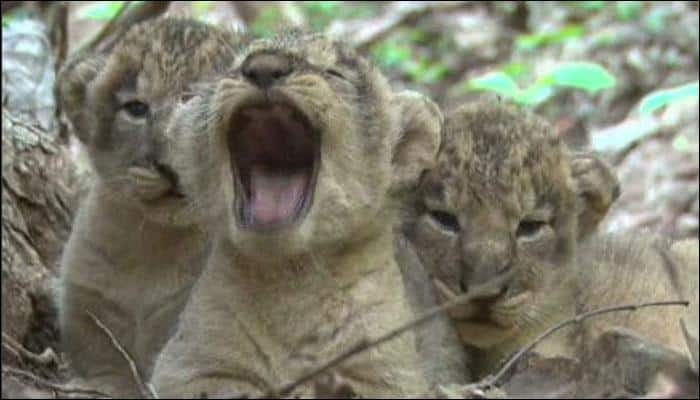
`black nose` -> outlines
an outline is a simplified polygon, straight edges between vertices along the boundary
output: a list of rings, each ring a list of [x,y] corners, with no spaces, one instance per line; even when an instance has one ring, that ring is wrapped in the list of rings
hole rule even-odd
[[[265,88],[270,86],[277,80],[291,73],[292,69],[292,64],[290,59],[283,55],[267,53],[259,53],[249,56],[244,63],[242,70],[243,75],[252,82],[261,88]]]

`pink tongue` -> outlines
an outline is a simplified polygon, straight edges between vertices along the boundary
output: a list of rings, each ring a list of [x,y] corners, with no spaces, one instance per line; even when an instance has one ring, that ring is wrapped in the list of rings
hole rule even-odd
[[[290,173],[270,170],[259,166],[253,166],[251,170],[250,181],[251,194],[249,207],[251,222],[265,225],[283,222],[291,218],[303,200],[304,191],[307,183],[308,175],[304,170]]]

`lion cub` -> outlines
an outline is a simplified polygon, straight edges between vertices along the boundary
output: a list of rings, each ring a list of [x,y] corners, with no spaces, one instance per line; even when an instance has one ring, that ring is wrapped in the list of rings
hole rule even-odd
[[[652,241],[640,238],[589,237],[619,193],[617,180],[608,166],[592,155],[569,152],[545,121],[510,106],[498,103],[481,102],[460,107],[446,119],[445,137],[436,166],[422,178],[415,208],[419,213],[408,218],[403,229],[445,298],[478,288],[493,286],[492,294],[452,310],[450,314],[464,342],[476,349],[476,370],[481,374],[493,372],[499,362],[549,327],[580,312],[618,304],[694,297],[697,304],[697,261],[679,260],[682,294],[675,291],[660,259],[648,245]],[[616,323],[640,332],[666,345],[685,346],[677,323],[684,309],[664,309],[662,319],[645,310],[629,315],[612,315],[586,324],[589,339],[595,337],[594,331]],[[554,352],[571,352],[573,337],[543,342]],[[672,335],[658,325],[672,326],[679,335]]]
[[[136,25],[108,51],[81,55],[69,62],[59,75],[57,92],[77,137],[86,147],[96,173],[93,185],[80,208],[62,258],[58,289],[59,320],[64,345],[77,378],[117,396],[138,396],[139,392],[127,362],[88,313],[92,313],[109,329],[132,357],[143,377],[149,377],[156,353],[164,343],[204,262],[209,242],[204,226],[217,210],[214,203],[186,195],[179,184],[181,172],[173,156],[173,143],[192,129],[181,116],[198,114],[187,94],[191,84],[213,77],[219,69],[230,64],[233,58],[235,38],[229,34],[194,20],[165,18]]]
[[[207,132],[207,137],[193,137],[189,149],[192,169],[198,172],[182,184],[186,193],[196,193],[199,198],[218,197],[226,199],[227,218],[222,220],[212,255],[181,317],[178,329],[158,357],[152,382],[162,396],[212,396],[265,393],[291,381],[364,339],[382,334],[413,318],[393,251],[395,208],[392,194],[414,186],[421,172],[433,161],[439,145],[440,129],[426,130],[422,125],[402,127],[400,115],[410,107],[415,112],[426,111],[437,123],[427,125],[442,127],[440,110],[422,96],[404,92],[394,95],[380,72],[348,46],[320,35],[294,33],[255,42],[240,56],[216,88],[197,97],[208,110],[196,132]],[[412,332],[353,357],[335,370],[361,396],[416,396],[428,390],[417,356]],[[293,395],[313,396],[312,384],[299,386]]]

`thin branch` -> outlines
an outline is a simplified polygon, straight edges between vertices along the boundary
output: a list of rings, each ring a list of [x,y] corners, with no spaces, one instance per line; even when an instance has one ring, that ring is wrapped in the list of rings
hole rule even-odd
[[[471,292],[457,296],[448,302],[440,306],[434,307],[417,318],[373,340],[364,339],[357,343],[349,349],[329,361],[318,366],[289,384],[284,385],[273,391],[266,393],[264,397],[273,397],[286,396],[299,386],[317,377],[342,363],[353,356],[390,340],[401,334],[422,324],[458,305],[466,303],[474,299],[487,296],[500,286],[497,282],[478,288]],[[689,301],[664,301],[630,305],[618,306],[600,309],[581,314],[557,324],[540,335],[529,345],[525,347],[513,356],[495,376],[486,378],[479,382],[467,385],[467,389],[476,390],[491,386],[498,382],[509,369],[525,354],[547,337],[562,328],[573,323],[578,323],[597,315],[620,311],[635,311],[641,308],[656,306],[668,306],[677,305],[688,306]],[[504,275],[503,280],[509,278]]]
[[[31,361],[39,365],[48,365],[52,362],[58,363],[58,358],[56,354],[52,349],[48,348],[40,354],[37,354],[30,351],[23,346],[8,334],[2,331],[2,345],[12,352],[19,358],[23,358]]]
[[[66,58],[68,46],[68,26],[67,22],[68,18],[68,5],[62,1],[58,1],[51,5],[48,18],[50,27],[50,36],[52,45],[54,50],[55,62],[54,70],[57,75]]]
[[[388,9],[380,16],[368,21],[359,22],[363,28],[354,33],[350,32],[350,26],[343,30],[348,32],[336,32],[343,36],[350,34],[353,38],[353,43],[359,51],[364,52],[375,43],[379,42],[388,36],[398,28],[404,25],[412,25],[417,23],[421,19],[433,14],[449,12],[472,5],[469,1],[435,1],[433,2],[426,2],[419,5],[411,5],[401,4],[401,8],[392,7]]]
[[[273,391],[267,393],[264,397],[275,397],[286,396],[299,386],[317,377],[340,364],[355,355],[377,346],[394,338],[401,334],[418,326],[440,315],[446,311],[458,305],[463,304],[475,299],[497,294],[501,285],[501,281],[506,281],[509,277],[508,273],[487,285],[480,286],[469,292],[455,297],[442,305],[431,308],[418,317],[379,337],[374,339],[363,339],[344,352],[338,355],[332,359],[318,366],[292,382],[282,386]]]
[[[12,375],[16,377],[21,377],[28,379],[37,384],[48,389],[54,390],[58,392],[69,394],[82,394],[102,398],[112,398],[107,394],[97,390],[86,388],[69,385],[64,385],[52,382],[37,376],[27,371],[3,365],[2,368],[2,373]]]
[[[669,249],[670,246],[668,244],[660,243],[657,241],[654,246],[655,250],[659,253],[663,261],[663,265],[671,283],[678,296],[682,296],[683,291],[680,283],[680,279],[679,274],[680,268],[677,262],[673,258]]]
[[[2,1],[1,5],[1,9],[2,13],[4,13],[18,7],[23,5],[24,1]]]
[[[522,348],[513,356],[509,360],[495,375],[486,377],[482,381],[472,384],[466,386],[470,388],[483,388],[493,386],[500,380],[521,357],[530,351],[547,337],[566,326],[576,323],[580,323],[585,320],[598,315],[615,312],[624,311],[628,311],[632,312],[642,308],[660,306],[673,306],[675,305],[688,307],[689,302],[684,300],[678,301],[665,301],[617,306],[599,309],[577,315],[574,317],[563,321],[547,330],[537,337],[528,345]]]
[[[157,399],[158,397],[153,388],[145,384],[141,376],[133,359],[123,347],[105,324],[89,311],[86,312],[98,327],[108,336],[111,341],[113,346],[119,351],[122,356],[127,362],[130,368],[132,375],[138,386],[142,396],[146,398],[153,398]]]
[[[684,320],[681,317],[680,321],[681,329],[683,333],[686,343],[688,349],[693,363],[693,367],[696,373],[700,372],[699,363],[699,350],[698,339],[692,337],[687,328]]]
[[[107,42],[106,48],[112,45],[106,40],[111,37],[112,42],[120,39],[122,34],[135,24],[159,15],[166,11],[170,3],[169,1],[151,1],[135,4],[131,6],[132,1],[127,1],[113,18],[88,42],[82,46],[75,54],[94,50],[99,46]]]
[[[126,1],[122,6],[113,18],[106,24],[100,30],[93,38],[82,46],[80,48],[75,54],[79,53],[92,50],[101,42],[112,32],[117,28],[117,22],[131,5],[132,1]]]

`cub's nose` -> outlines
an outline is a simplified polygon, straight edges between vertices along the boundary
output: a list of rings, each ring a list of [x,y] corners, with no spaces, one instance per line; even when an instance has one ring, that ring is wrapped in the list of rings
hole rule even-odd
[[[242,68],[242,74],[248,79],[260,88],[266,88],[272,85],[275,81],[288,75],[292,72],[292,64],[290,59],[284,55],[268,53],[258,53],[250,56],[246,59]]]

